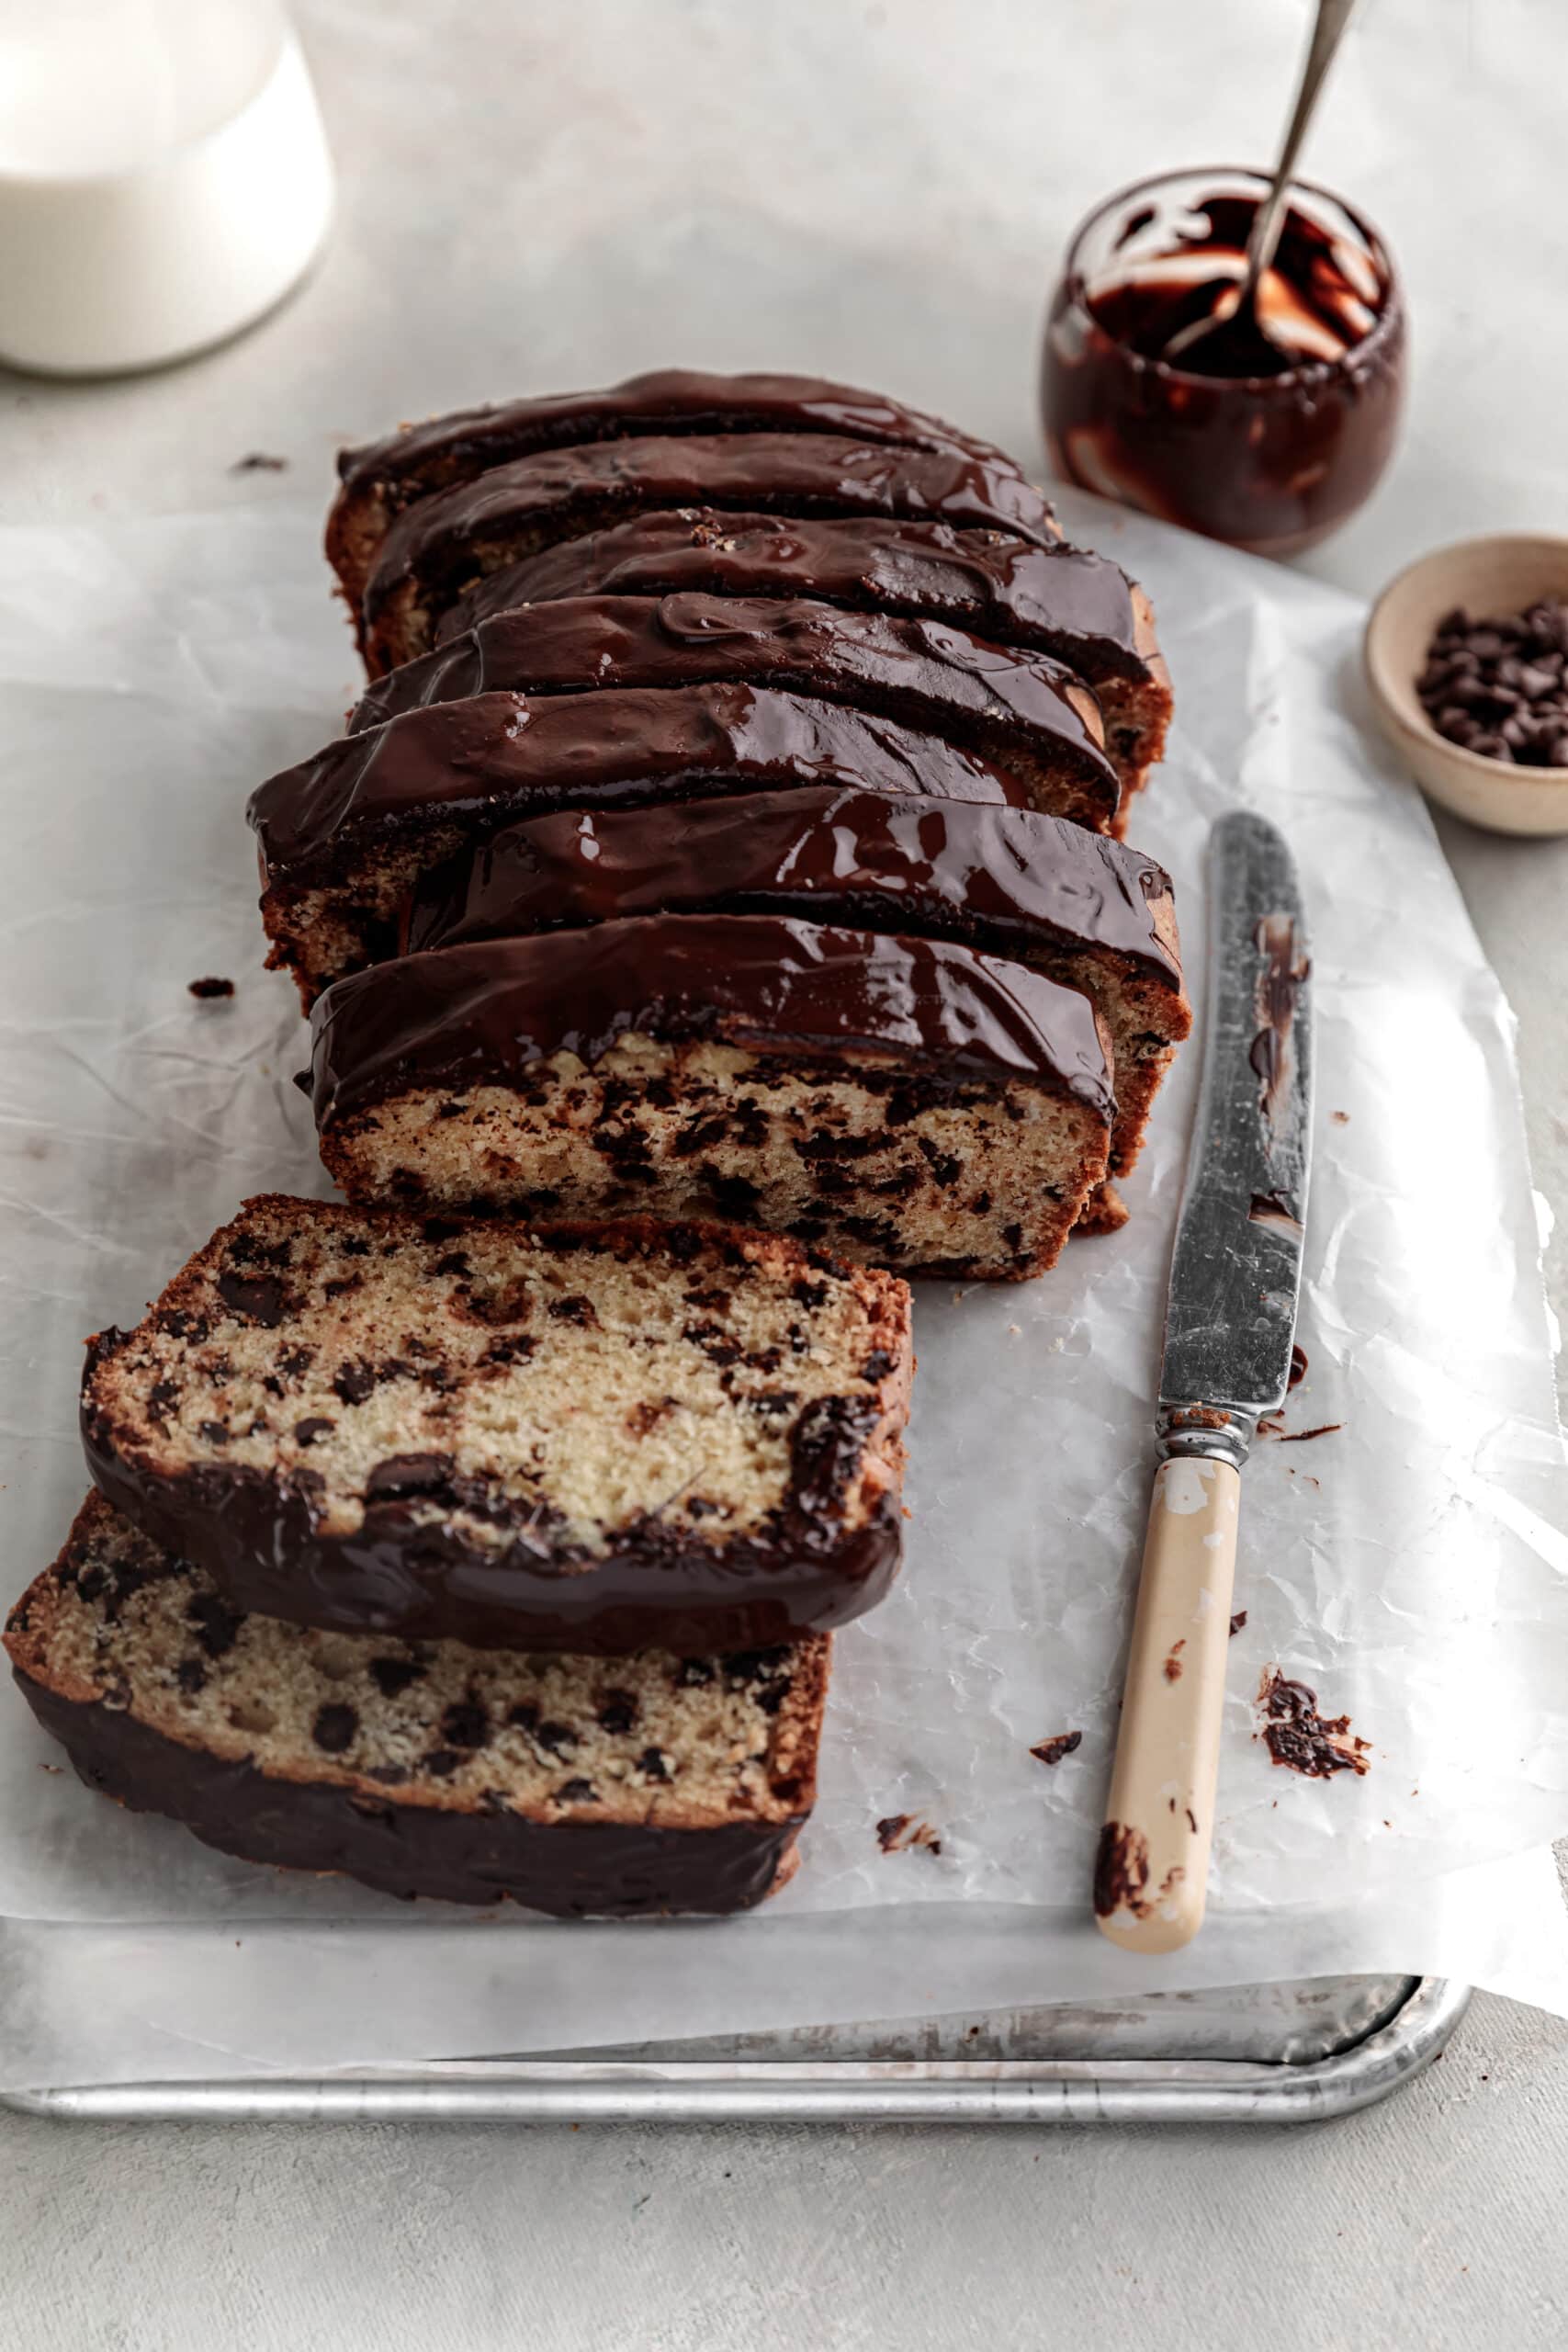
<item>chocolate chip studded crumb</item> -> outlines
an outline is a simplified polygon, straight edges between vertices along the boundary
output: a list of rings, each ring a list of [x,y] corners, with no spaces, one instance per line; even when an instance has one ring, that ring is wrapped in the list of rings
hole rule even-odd
[[[212,1001],[231,999],[235,993],[235,985],[232,979],[223,976],[204,976],[191,980],[187,985],[189,995],[199,1001]]]
[[[896,1853],[918,1849],[937,1857],[942,1851],[942,1840],[928,1823],[906,1814],[879,1818],[875,1826],[878,1842],[883,1853]]]
[[[1053,1768],[1059,1764],[1065,1757],[1077,1751],[1082,1744],[1082,1730],[1074,1730],[1063,1734],[1051,1736],[1031,1747],[1029,1753],[1043,1765]]]
[[[1325,1719],[1318,1711],[1317,1693],[1303,1683],[1287,1679],[1277,1667],[1264,1670],[1257,1702],[1262,1719],[1257,1735],[1267,1746],[1273,1762],[1308,1777],[1327,1778],[1347,1770],[1360,1777],[1371,1770],[1366,1758],[1371,1743],[1350,1734],[1348,1715]]]
[[[1443,739],[1495,762],[1536,767],[1568,766],[1568,604],[1548,598],[1503,619],[1475,621],[1461,608],[1449,613],[1438,623],[1428,646],[1426,663],[1416,683],[1417,695],[1431,725]]]

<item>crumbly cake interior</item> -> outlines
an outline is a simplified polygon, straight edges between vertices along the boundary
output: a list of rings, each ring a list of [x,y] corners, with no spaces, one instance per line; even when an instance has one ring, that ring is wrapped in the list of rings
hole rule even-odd
[[[481,1205],[514,1214],[593,1216],[643,1210],[671,1217],[721,1215],[792,1234],[845,1257],[906,1272],[1025,1279],[1053,1262],[1088,1191],[1104,1173],[1108,1137],[1098,1113],[1081,1102],[1027,1084],[924,1087],[919,1068],[847,1053],[825,1069],[714,1042],[677,1043],[629,1031],[590,1069],[570,1051],[544,1059],[512,1083],[444,1091],[418,1087],[326,1127],[322,1157],[351,1198],[409,1205]]]
[[[95,1495],[85,1507],[60,1563],[35,1584],[15,1612],[7,1644],[19,1668],[64,1697],[129,1715],[166,1738],[288,1781],[339,1784],[374,1801],[460,1812],[508,1812],[545,1822],[607,1822],[700,1829],[737,1820],[776,1823],[809,1807],[829,1644],[818,1635],[788,1647],[715,1657],[542,1656],[323,1632],[233,1610],[204,1572],[156,1545]]]
[[[692,1249],[685,1263],[659,1247],[578,1238],[568,1246],[502,1226],[434,1232],[309,1203],[254,1202],[168,1290],[154,1314],[94,1373],[91,1399],[120,1454],[168,1477],[208,1464],[275,1475],[283,1485],[308,1488],[323,1532],[356,1532],[370,1500],[396,1499],[413,1522],[453,1525],[480,1550],[504,1551],[520,1534],[557,1557],[601,1557],[624,1532],[653,1521],[664,1533],[714,1545],[761,1530],[789,1499],[797,1437],[838,1398],[852,1400],[869,1429],[859,1474],[843,1498],[846,1529],[859,1525],[897,1470],[897,1417],[877,1415],[897,1341],[886,1287],[822,1269],[754,1235]]]

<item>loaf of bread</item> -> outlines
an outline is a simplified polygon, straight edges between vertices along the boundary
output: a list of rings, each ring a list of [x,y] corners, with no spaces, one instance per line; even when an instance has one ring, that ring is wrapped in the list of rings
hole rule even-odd
[[[599,693],[615,688],[680,689],[705,684],[750,684],[844,705],[923,731],[1005,768],[1023,783],[1031,804],[1103,831],[1116,814],[1121,786],[1102,747],[1102,721],[1093,694],[1046,656],[993,645],[947,625],[851,612],[821,603],[680,595],[661,599],[581,597],[502,614],[372,684],[349,718],[351,735],[419,707],[504,690],[539,695]]]
[[[1047,544],[1057,536],[1048,503],[1010,460],[890,447],[816,434],[724,434],[708,436],[641,437],[552,450],[501,466],[409,507],[389,528],[371,567],[363,599],[367,666],[373,673],[405,662],[432,641],[434,619],[474,579],[538,549],[633,514],[702,505],[741,514],[897,519],[934,518],[963,527],[989,527]]]
[[[1025,965],[944,941],[875,934],[773,916],[696,914],[626,919],[549,935],[479,942],[382,964],[333,983],[313,1012],[312,1093],[323,1159],[354,1200],[587,1218],[638,1208],[667,1217],[722,1214],[909,1273],[1023,1280],[1050,1265],[1105,1168],[1113,1105],[1109,1038],[1089,1000]]]
[[[341,487],[327,526],[327,554],[357,621],[370,569],[393,519],[414,503],[511,461],[547,449],[640,435],[818,433],[874,444],[981,459],[1002,470],[1013,464],[1000,450],[943,421],[874,392],[797,374],[722,373],[666,368],[635,377],[611,388],[532,398],[438,416],[341,455]]]
[[[908,1290],[894,1277],[852,1270],[777,1237],[636,1221],[538,1230],[382,1216],[280,1196],[260,1197],[199,1250],[134,1330],[100,1333],[89,1350],[81,1415],[89,1464],[99,1489],[151,1536],[202,1566],[236,1607],[319,1626],[539,1651],[735,1650],[845,1622],[882,1598],[899,1564],[903,1428],[912,1364]]]
[[[1093,688],[1103,712],[1106,750],[1119,771],[1124,797],[1138,790],[1163,752],[1172,698],[1146,596],[1111,560],[1061,542],[1043,545],[1003,533],[925,521],[791,518],[700,508],[651,513],[562,542],[485,575],[458,597],[435,621],[435,643],[442,644],[501,612],[569,597],[697,594],[737,598],[810,599],[910,618],[948,622],[991,642],[1034,650],[1063,664]],[[410,653],[424,650],[411,637]]]
[[[481,849],[428,874],[413,890],[402,945],[416,952],[662,912],[775,913],[842,927],[944,938],[1026,962],[1092,998],[1111,1035],[1116,1105],[1109,1169],[1113,1179],[1133,1168],[1153,1098],[1191,1018],[1182,982],[1169,878],[1155,861],[1120,843],[1032,810],[865,793],[823,786],[773,795],[595,813],[565,812],[522,820],[498,833]]]
[[[829,1637],[725,1657],[648,1653],[626,1659],[548,1656],[321,1632],[242,1611],[199,1566],[153,1541],[95,1494],[85,1506],[56,1564],[35,1580],[11,1614],[4,1638],[22,1695],[89,1786],[133,1809],[172,1815],[210,1846],[254,1861],[347,1875],[390,1894],[482,1905],[505,1897],[558,1917],[733,1912],[754,1904],[792,1873],[795,1835],[812,1805]]]
[[[397,952],[400,910],[419,875],[521,816],[558,808],[594,809],[796,787],[831,777],[865,791],[1022,805],[1022,781],[971,753],[873,715],[807,697],[737,684],[543,698],[493,693],[424,707],[331,745],[313,759],[271,778],[253,794],[248,813],[258,842],[270,965],[292,970],[307,1011],[330,980]]]

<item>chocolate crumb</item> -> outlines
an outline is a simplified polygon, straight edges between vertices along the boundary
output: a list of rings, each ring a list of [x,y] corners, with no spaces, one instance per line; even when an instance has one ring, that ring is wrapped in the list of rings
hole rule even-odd
[[[1075,1730],[1049,1737],[1031,1747],[1029,1753],[1046,1767],[1054,1767],[1060,1763],[1066,1756],[1077,1751],[1081,1744],[1083,1736],[1081,1730]]]
[[[929,1824],[906,1814],[880,1818],[875,1825],[878,1844],[885,1854],[919,1849],[937,1857],[942,1851],[942,1840]]]
[[[1326,1778],[1347,1770],[1361,1777],[1371,1769],[1365,1758],[1371,1743],[1350,1735],[1348,1715],[1327,1719],[1319,1714],[1316,1691],[1301,1682],[1287,1679],[1277,1667],[1263,1672],[1257,1702],[1264,1718],[1257,1736],[1265,1741],[1273,1762],[1312,1778]]]
[[[199,1001],[210,1001],[231,999],[235,995],[235,985],[232,979],[223,976],[204,976],[191,980],[187,985],[189,994]]]
[[[289,461],[284,457],[264,452],[250,452],[232,463],[229,469],[231,474],[242,474],[259,471],[278,472],[288,469]]]
[[[1170,1684],[1182,1678],[1183,1667],[1179,1653],[1185,1648],[1185,1638],[1180,1638],[1174,1643],[1163,1664],[1164,1678]]]
[[[1232,1614],[1229,1621],[1229,1638],[1234,1638],[1247,1624],[1248,1613],[1245,1609]]]

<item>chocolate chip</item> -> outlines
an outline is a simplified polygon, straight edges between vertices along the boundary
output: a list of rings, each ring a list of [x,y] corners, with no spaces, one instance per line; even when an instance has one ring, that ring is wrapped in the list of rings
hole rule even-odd
[[[552,1319],[586,1328],[596,1326],[598,1319],[591,1301],[586,1296],[574,1295],[558,1299],[551,1303],[547,1310],[548,1316]]]
[[[869,1383],[875,1384],[886,1378],[893,1369],[894,1359],[886,1351],[878,1349],[871,1351],[862,1368],[862,1377]]]
[[[614,1735],[624,1735],[631,1729],[637,1718],[638,1704],[636,1695],[628,1690],[615,1689],[604,1692],[596,1710],[596,1721],[602,1728]]]
[[[681,1660],[675,1678],[677,1688],[688,1688],[705,1685],[713,1682],[715,1670],[713,1665],[705,1658],[692,1657]]]
[[[536,1743],[552,1753],[564,1753],[577,1745],[577,1735],[570,1726],[554,1721],[537,1722],[532,1732]]]
[[[323,1416],[310,1416],[294,1424],[293,1437],[301,1447],[310,1447],[322,1437],[333,1433],[336,1425],[331,1419]]]
[[[352,1745],[360,1725],[356,1711],[347,1703],[331,1702],[319,1709],[312,1728],[312,1738],[319,1748],[330,1754],[343,1754]]]
[[[385,1500],[437,1493],[449,1486],[455,1469],[451,1455],[411,1453],[388,1458],[371,1467],[366,1481],[367,1500]]]
[[[207,1442],[217,1447],[226,1447],[231,1442],[231,1432],[225,1425],[211,1419],[204,1419],[198,1425],[198,1432]]]
[[[366,1402],[377,1385],[378,1374],[372,1366],[361,1360],[344,1366],[334,1377],[332,1385],[334,1392],[344,1404],[356,1405]]]
[[[463,1758],[457,1750],[448,1747],[430,1750],[423,1759],[426,1771],[436,1777],[448,1777],[457,1770]]]
[[[192,1598],[186,1617],[206,1656],[213,1660],[221,1657],[233,1647],[243,1623],[243,1614],[215,1593],[204,1593]]]
[[[374,1657],[368,1663],[368,1670],[380,1693],[389,1700],[394,1700],[423,1676],[424,1668],[417,1661],[390,1656]]]
[[[488,1713],[482,1702],[470,1692],[468,1697],[448,1706],[442,1716],[440,1728],[444,1738],[452,1747],[468,1751],[479,1749],[487,1744],[491,1729]]]
[[[155,1419],[164,1420],[172,1408],[177,1404],[180,1395],[178,1385],[171,1380],[160,1378],[153,1384],[148,1394],[147,1406],[150,1416]]]
[[[218,1278],[216,1287],[219,1297],[233,1312],[269,1329],[276,1328],[283,1317],[284,1287],[276,1275],[246,1276],[226,1269]]]
[[[581,1777],[570,1779],[561,1784],[555,1793],[557,1803],[586,1803],[598,1801],[593,1784],[589,1781]]]
[[[191,1696],[197,1694],[205,1685],[208,1679],[208,1668],[199,1657],[190,1657],[181,1660],[175,1671],[175,1680],[182,1692]]]
[[[640,1754],[637,1760],[637,1768],[648,1777],[658,1781],[668,1783],[672,1778],[667,1757],[657,1746],[650,1746]]]

